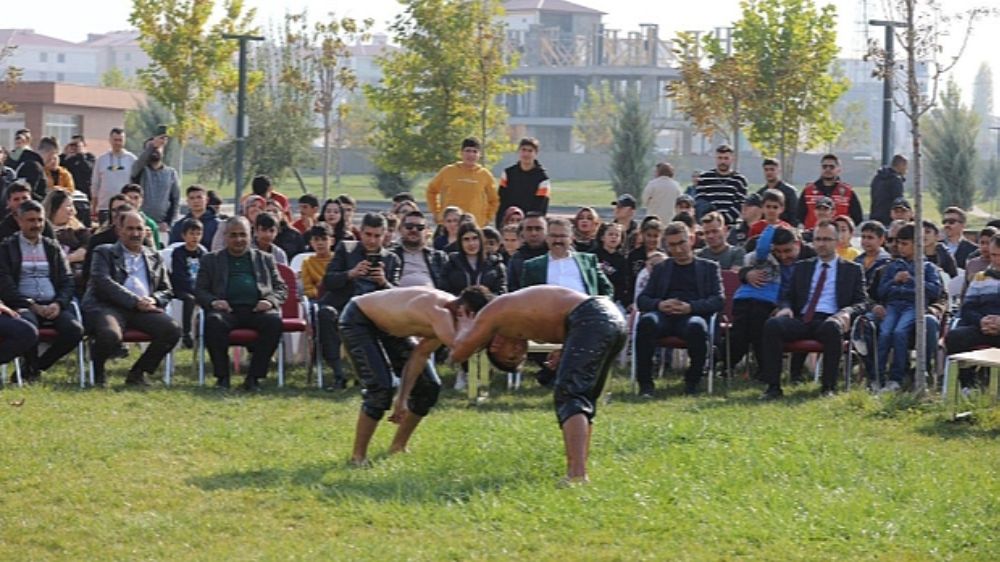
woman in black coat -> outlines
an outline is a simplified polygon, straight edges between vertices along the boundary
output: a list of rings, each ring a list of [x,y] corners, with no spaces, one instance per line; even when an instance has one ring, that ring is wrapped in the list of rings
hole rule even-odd
[[[486,286],[492,293],[498,295],[506,292],[506,267],[496,255],[486,255],[484,251],[483,234],[473,221],[460,224],[456,240],[462,251],[451,253],[443,271],[443,289],[457,296],[466,287],[476,285]]]

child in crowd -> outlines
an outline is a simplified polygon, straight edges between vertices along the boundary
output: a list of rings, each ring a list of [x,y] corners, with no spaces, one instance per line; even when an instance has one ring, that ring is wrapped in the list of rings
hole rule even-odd
[[[862,266],[865,276],[866,284],[871,284],[874,272],[891,260],[891,256],[884,248],[886,237],[885,227],[879,221],[867,221],[861,225],[861,239],[862,253],[853,260]]]
[[[173,249],[171,255],[171,263],[170,278],[173,289],[174,298],[183,301],[182,320],[182,342],[185,348],[193,348],[193,340],[191,334],[192,319],[196,300],[193,293],[197,278],[201,258],[207,251],[199,244],[203,233],[203,225],[198,219],[185,218],[182,225],[182,237],[184,244]]]
[[[502,235],[503,253],[505,262],[509,261],[510,257],[521,247],[521,240],[519,234],[519,225],[510,224],[504,226],[502,229]]]
[[[305,233],[310,245],[313,249],[314,255],[310,256],[303,261],[301,275],[303,286],[303,291],[306,297],[314,301],[322,295],[323,280],[328,266],[333,256],[331,245],[331,228],[325,223],[316,223]]]
[[[317,196],[310,194],[304,194],[298,200],[298,204],[299,218],[291,226],[304,235],[316,223],[319,210],[319,202]]]
[[[274,241],[277,236],[279,223],[275,216],[272,213],[264,212],[257,215],[255,219],[254,238],[254,247],[259,250],[273,255],[276,264],[288,265],[287,255],[283,249],[275,244]]]
[[[846,261],[853,261],[862,253],[858,249],[853,247],[851,243],[855,229],[855,225],[853,221],[849,216],[843,215],[839,215],[834,219],[834,223],[837,228],[838,236],[837,253],[840,258]]]
[[[484,254],[488,257],[495,255],[504,263],[507,264],[500,252],[501,246],[501,236],[499,231],[491,225],[487,225],[482,229]]]
[[[760,235],[768,225],[781,226],[785,228],[792,229],[791,225],[781,219],[781,216],[785,209],[785,200],[784,196],[780,191],[772,190],[766,190],[761,197],[763,218],[752,224],[749,231],[749,238],[754,238]]]

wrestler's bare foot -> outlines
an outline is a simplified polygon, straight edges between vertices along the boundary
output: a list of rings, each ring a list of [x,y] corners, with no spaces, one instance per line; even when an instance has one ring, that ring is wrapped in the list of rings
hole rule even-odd
[[[371,468],[372,464],[370,460],[364,457],[359,458],[353,457],[348,461],[348,466],[351,468],[360,469],[364,469]]]
[[[401,454],[399,453],[407,454],[411,452],[406,445],[398,446],[393,445],[389,448],[388,453],[390,455]]]
[[[586,475],[582,476],[573,477],[567,476],[561,479],[557,484],[557,488],[568,488],[577,487],[589,484],[589,478]]]

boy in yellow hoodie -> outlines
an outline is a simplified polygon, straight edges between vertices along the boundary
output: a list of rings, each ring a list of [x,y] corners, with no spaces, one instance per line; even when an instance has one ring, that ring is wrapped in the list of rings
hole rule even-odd
[[[456,206],[475,217],[479,227],[489,224],[499,208],[499,198],[494,179],[490,171],[478,163],[481,152],[480,142],[474,138],[468,138],[462,141],[461,161],[444,167],[438,173],[429,183],[427,189],[428,208],[434,216],[436,222],[440,223],[442,210],[448,206]]]

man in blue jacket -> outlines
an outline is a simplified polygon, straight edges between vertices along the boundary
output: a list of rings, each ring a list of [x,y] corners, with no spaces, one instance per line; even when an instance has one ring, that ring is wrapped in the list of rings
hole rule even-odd
[[[670,258],[652,269],[649,282],[636,301],[641,314],[636,330],[636,375],[641,396],[651,397],[654,389],[652,378],[652,357],[658,339],[667,336],[681,337],[687,342],[691,365],[685,374],[685,394],[697,394],[708,353],[708,321],[713,314],[723,309],[724,301],[720,270],[717,263],[693,256],[693,235],[684,223],[674,221],[666,227],[664,236]]]

